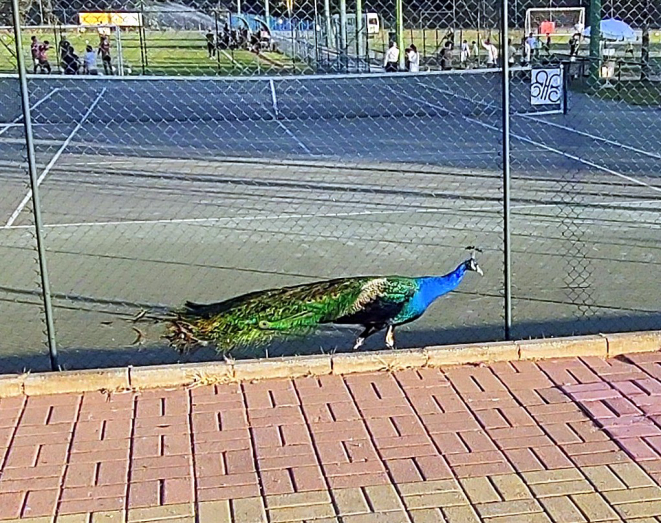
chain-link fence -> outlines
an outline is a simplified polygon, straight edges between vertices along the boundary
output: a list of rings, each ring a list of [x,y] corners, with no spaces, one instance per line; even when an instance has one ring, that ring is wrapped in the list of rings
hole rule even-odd
[[[189,2],[77,2],[62,0],[18,3],[19,27],[12,23],[11,2],[0,1],[0,95],[1,255],[0,288],[0,372],[50,369],[48,348],[56,345],[61,368],[137,365],[219,358],[209,346],[182,357],[163,338],[164,324],[131,319],[173,311],[187,301],[218,301],[247,292],[343,276],[445,274],[466,258],[465,246],[478,245],[485,278],[469,278],[399,334],[399,347],[660,328],[657,300],[660,248],[661,137],[661,13],[651,2],[547,8],[532,2],[510,2],[507,25],[509,42],[502,42],[501,4],[483,0],[438,2],[313,0],[212,5]],[[243,351],[235,357],[350,351],[356,330],[335,327],[306,338]],[[509,114],[503,115],[503,61],[507,61]],[[511,252],[511,280],[505,279],[505,252]],[[35,214],[32,187],[38,190],[40,213]],[[376,337],[366,347],[378,349],[384,342]],[[22,98],[30,114],[27,129]]]

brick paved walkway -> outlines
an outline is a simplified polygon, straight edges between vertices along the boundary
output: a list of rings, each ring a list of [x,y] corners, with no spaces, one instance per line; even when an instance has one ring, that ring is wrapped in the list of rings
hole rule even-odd
[[[100,393],[0,399],[0,521],[76,523],[166,521],[172,523],[334,522],[355,523],[508,522],[661,521],[661,353],[630,355],[630,362],[592,358],[526,362],[301,379],[105,395]]]

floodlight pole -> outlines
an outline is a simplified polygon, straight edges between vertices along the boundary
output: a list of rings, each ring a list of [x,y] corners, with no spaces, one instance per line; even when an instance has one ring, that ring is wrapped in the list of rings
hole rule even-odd
[[[264,0],[265,17],[265,21],[269,30],[271,29],[270,12],[270,5],[269,0]]]
[[[507,340],[511,339],[512,313],[511,278],[511,236],[510,232],[511,222],[511,206],[510,185],[511,181],[510,158],[510,73],[508,50],[509,31],[508,24],[509,0],[502,0],[501,21],[501,50],[500,54],[502,65],[502,136],[503,180],[503,199],[504,241],[503,245],[504,259],[504,302],[505,336]]]
[[[399,48],[399,69],[403,71],[405,67],[404,46],[404,32],[403,13],[403,9],[402,0],[396,0],[396,34],[397,44]]]
[[[640,79],[644,81],[649,79],[650,71],[649,63],[650,53],[650,19],[649,0],[646,0],[644,13],[645,15],[642,32],[641,47],[641,74]]]
[[[602,4],[601,0],[590,0],[590,42],[589,51],[590,65],[589,84],[596,85],[599,79],[601,63],[601,26],[600,28]]]
[[[361,69],[361,61],[363,54],[363,13],[362,0],[356,0],[356,51],[358,63],[357,64],[359,72]]]
[[[346,0],[340,0],[340,54],[342,62],[342,66],[346,69],[348,69],[347,44],[347,19]]]
[[[330,0],[324,0],[324,14],[326,29],[326,45],[329,50],[333,48],[333,30],[331,21],[330,6]]]
[[[12,0],[12,9],[16,51],[24,130],[26,145],[28,169],[31,189],[39,269],[42,289],[47,339],[52,370],[60,370],[57,351],[51,293],[46,258],[46,251],[43,236],[43,226],[39,193],[39,187],[31,121],[31,114],[29,102],[29,97],[20,25],[19,5],[18,0]]]
[[[124,76],[124,68],[123,51],[121,35],[121,31],[120,27],[116,25],[114,27],[116,39],[117,56],[118,68],[118,76]]]

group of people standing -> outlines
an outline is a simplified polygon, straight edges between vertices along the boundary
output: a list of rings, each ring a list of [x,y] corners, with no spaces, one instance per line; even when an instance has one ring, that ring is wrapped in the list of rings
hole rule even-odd
[[[516,55],[520,54],[520,64],[524,66],[530,64],[535,57],[540,57],[544,54],[551,56],[551,35],[547,34],[543,44],[539,36],[531,34],[522,38],[519,50],[512,44],[512,40],[508,38],[507,49],[507,60],[510,66],[514,66],[517,60]],[[459,55],[459,66],[463,69],[479,67],[481,63],[480,56],[480,47],[477,42],[473,41],[469,44],[468,40],[464,39],[461,44]],[[483,64],[488,68],[498,67],[499,62],[499,48],[492,42],[490,38],[486,38],[480,43],[486,54]],[[454,60],[454,43],[448,39],[444,44],[438,56],[441,70],[449,70],[453,68]],[[395,41],[391,43],[385,55],[383,64],[386,72],[398,72],[399,50]],[[420,69],[420,56],[415,45],[411,44],[405,51],[406,71],[417,73]],[[573,38],[570,42],[571,54],[576,55],[578,47],[579,38]]]
[[[521,40],[520,50],[521,54],[521,65],[529,65],[535,57],[541,57],[543,52],[550,57],[551,51],[551,35],[547,33],[543,44],[541,41],[540,36],[535,37],[531,31],[527,37],[524,35]]]
[[[474,67],[479,67],[480,63],[480,50],[476,41],[472,41],[470,45],[465,38],[462,42],[460,50],[460,67],[464,69]],[[497,67],[499,52],[497,47],[492,42],[489,37],[481,42],[482,46],[486,52],[486,59],[485,63],[487,67]]]
[[[61,40],[58,51],[62,72],[67,75],[85,74],[94,75],[98,74],[97,65],[97,56],[101,57],[105,75],[113,75],[110,43],[107,35],[100,35],[100,42],[96,51],[91,45],[87,44],[82,60],[76,53],[72,44],[65,37]],[[53,71],[48,58],[48,51],[51,49],[49,40],[39,41],[36,36],[31,36],[31,54],[33,62],[33,73],[49,74]]]
[[[258,53],[261,46],[261,41],[270,39],[268,33],[262,30],[251,33],[247,27],[231,29],[226,22],[216,35],[210,29],[205,35],[208,58],[213,60],[218,50],[233,49],[248,49]]]
[[[383,65],[386,72],[398,72],[400,52],[396,42],[391,42],[389,49],[385,53]],[[412,44],[404,50],[404,54],[405,70],[409,72],[420,72],[420,55],[415,45]],[[475,41],[470,48],[468,42],[464,40],[461,48],[460,59],[462,67],[466,68],[470,66],[473,55],[477,65],[479,58],[479,49]],[[454,47],[451,41],[447,40],[439,54],[441,70],[451,70],[453,67],[453,59]],[[487,67],[493,67],[497,66],[498,50],[488,38],[482,44],[487,53],[487,58],[486,63]]]
[[[397,72],[399,69],[399,59],[400,51],[396,43],[397,42],[392,42],[384,57],[384,68],[386,72]],[[411,72],[419,72],[420,62],[420,56],[415,45],[413,43],[405,49],[404,59],[405,63],[405,70]]]

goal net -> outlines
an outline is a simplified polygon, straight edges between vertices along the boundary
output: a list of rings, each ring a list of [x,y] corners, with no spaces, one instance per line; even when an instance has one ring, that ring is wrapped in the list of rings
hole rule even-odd
[[[556,36],[570,36],[576,33],[582,33],[585,26],[585,8],[530,8],[526,10],[525,29],[526,34],[532,33],[536,35],[543,35],[548,34]]]

